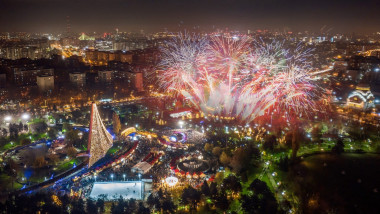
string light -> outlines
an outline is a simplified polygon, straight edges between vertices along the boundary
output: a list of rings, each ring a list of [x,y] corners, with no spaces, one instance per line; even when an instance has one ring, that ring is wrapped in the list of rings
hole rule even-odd
[[[96,104],[92,104],[92,112],[91,116],[92,116],[90,125],[89,148],[90,153],[89,164],[88,166],[91,167],[95,162],[104,157],[108,150],[112,147],[113,143],[113,140],[111,135],[106,129],[103,123],[102,122],[100,115],[97,109]]]

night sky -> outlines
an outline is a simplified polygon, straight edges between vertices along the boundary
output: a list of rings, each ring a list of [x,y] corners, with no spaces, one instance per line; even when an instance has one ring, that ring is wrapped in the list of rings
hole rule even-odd
[[[352,33],[350,32],[363,33],[380,31],[380,1],[372,0],[316,0],[310,1],[292,0],[0,0],[0,31],[56,32],[63,32],[66,27],[66,17],[70,16],[72,31],[80,32],[99,31],[111,31],[118,27],[120,31],[136,31],[143,30],[147,32],[167,30],[172,31],[197,28],[201,30],[209,31],[215,28],[236,30],[259,29],[301,31],[305,30],[318,31],[324,26],[324,32],[332,28],[331,32]]]

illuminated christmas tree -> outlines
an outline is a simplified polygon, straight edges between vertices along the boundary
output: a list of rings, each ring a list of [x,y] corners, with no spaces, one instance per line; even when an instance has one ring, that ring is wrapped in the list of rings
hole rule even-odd
[[[106,129],[102,121],[98,111],[95,103],[92,104],[91,116],[88,145],[88,149],[90,157],[89,159],[89,163],[88,167],[90,167],[97,161],[101,158],[104,157],[107,152],[109,148],[111,148],[113,144],[113,140],[111,135]]]

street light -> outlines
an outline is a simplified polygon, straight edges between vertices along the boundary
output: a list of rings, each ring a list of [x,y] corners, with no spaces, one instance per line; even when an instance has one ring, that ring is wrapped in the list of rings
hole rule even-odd
[[[141,181],[141,174],[139,172],[138,176]]]
[[[179,121],[180,128],[182,129],[184,122],[183,121]]]
[[[23,120],[28,120],[30,117],[30,115],[26,113],[23,113],[25,114],[21,114],[23,115],[21,116]]]
[[[4,120],[7,122],[11,121],[12,119],[12,117],[8,115],[9,116],[5,116]]]
[[[127,174],[123,174],[124,181],[125,181],[126,175]]]
[[[113,180],[114,175],[112,173],[111,176],[112,182]]]
[[[96,183],[96,181],[97,175],[95,173],[94,177]]]

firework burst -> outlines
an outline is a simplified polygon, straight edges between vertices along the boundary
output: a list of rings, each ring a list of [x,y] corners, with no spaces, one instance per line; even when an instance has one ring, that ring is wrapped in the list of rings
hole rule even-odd
[[[246,36],[237,37],[223,36],[201,37],[194,34],[181,34],[169,41],[161,48],[162,58],[160,65],[160,72],[158,78],[162,89],[183,96],[189,100],[199,109],[207,114],[235,117],[247,122],[253,121],[258,117],[274,111],[281,114],[294,115],[306,114],[317,108],[316,101],[321,98],[315,91],[320,88],[315,84],[315,79],[312,75],[313,70],[308,59],[311,55],[311,51],[299,45],[292,49],[284,49],[284,42],[273,42],[267,43],[261,40],[255,41]]]

